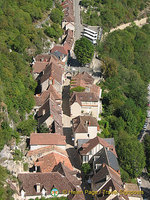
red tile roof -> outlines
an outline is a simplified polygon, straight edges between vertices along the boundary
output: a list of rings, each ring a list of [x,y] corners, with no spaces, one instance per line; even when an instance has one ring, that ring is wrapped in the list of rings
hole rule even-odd
[[[73,168],[70,161],[68,157],[55,152],[53,152],[45,156],[38,158],[39,159],[35,162],[35,166],[39,166],[40,167],[40,171],[43,173],[52,172],[52,170],[53,170],[55,166],[59,164],[59,162],[61,162],[67,167],[71,170],[73,170]]]
[[[100,144],[104,147],[109,147],[109,150],[114,153],[114,154],[117,158],[116,150],[115,152],[115,147],[112,145],[111,145],[104,140],[105,139],[98,137],[100,136],[98,136],[94,138],[89,140],[88,142],[82,145],[83,150],[80,151],[81,156],[82,155],[85,155],[90,151],[96,146],[99,144]]]
[[[51,53],[53,53],[57,51],[65,55],[68,55],[68,51],[63,47],[65,46],[61,46],[57,45],[58,46],[54,46],[51,50]]]
[[[40,149],[32,150],[28,151],[27,156],[28,157],[35,156],[39,157],[45,155],[46,155],[52,152],[57,152],[63,155],[68,156],[67,152],[59,147],[55,145],[49,145],[49,146],[38,148]]]
[[[40,73],[45,69],[48,64],[48,62],[35,62],[32,67],[33,71],[33,73]]]
[[[66,140],[65,142],[66,137],[60,134],[42,133],[32,133],[30,136],[30,145],[64,145],[62,146],[66,145]]]

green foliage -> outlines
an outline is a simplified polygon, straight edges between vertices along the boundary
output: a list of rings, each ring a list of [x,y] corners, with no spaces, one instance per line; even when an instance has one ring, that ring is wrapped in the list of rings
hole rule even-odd
[[[17,130],[23,135],[31,136],[30,135],[31,132],[35,132],[37,125],[37,121],[33,119],[33,116],[31,115],[28,120],[24,120],[19,123],[17,127]]]
[[[24,171],[28,171],[29,167],[28,168],[28,163],[24,163],[23,165]]]
[[[129,178],[130,178],[128,173],[124,170],[121,168],[120,167],[121,177],[121,178],[123,182],[127,182],[128,183],[129,182]]]
[[[83,37],[82,38],[76,41],[74,51],[77,58],[79,62],[83,65],[89,63],[90,63],[91,59],[92,60],[94,53],[94,47],[93,45],[87,38]]]
[[[39,127],[38,132],[41,133],[49,133],[49,127],[48,129],[46,123],[44,123]]]
[[[84,174],[86,175],[90,172],[91,168],[89,163],[86,163],[82,164],[81,168]]]
[[[83,22],[84,23],[95,26],[97,25],[101,25],[104,29],[104,30],[108,31],[111,27],[116,27],[116,26],[121,24],[122,23],[126,23],[130,21],[133,21],[137,16],[139,11],[144,9],[146,4],[147,1],[148,3],[148,0],[142,1],[144,0],[136,0],[132,1],[126,0],[122,1],[118,1],[108,0],[110,1],[99,0],[93,1],[95,0],[82,0],[81,3],[81,5],[85,7],[87,10],[85,13],[83,10],[82,14]]]
[[[57,24],[54,23],[50,26],[52,27],[46,27],[44,31],[46,35],[50,37],[51,38],[57,39],[61,37],[63,33],[63,31],[60,26],[61,25]]]
[[[61,197],[47,198],[43,197],[39,199],[38,196],[35,200],[51,200],[49,199],[56,200],[68,200],[68,198],[66,197]],[[31,199],[29,200],[33,200],[34,199]]]
[[[134,178],[140,175],[145,165],[145,157],[143,147],[141,143],[134,137],[132,135],[132,137],[126,134],[121,134],[119,137],[117,145],[117,152],[120,164],[120,165],[130,176],[130,177]]]
[[[78,87],[75,87],[71,89],[70,88],[70,93],[74,92],[73,91],[77,92],[81,92],[85,91],[85,88],[80,86],[76,86]]]
[[[61,25],[62,20],[64,16],[64,13],[62,12],[63,11],[58,8],[55,8],[51,11],[50,18],[53,22]]]
[[[20,150],[16,149],[13,156],[14,161],[21,161],[23,156],[23,154]]]
[[[146,135],[144,138],[144,147],[146,158],[146,165],[148,173],[150,173],[150,135]]]
[[[6,183],[6,179],[8,178],[8,174],[6,170],[5,168],[4,170],[4,168],[0,166],[0,199],[3,200],[14,200],[14,198],[12,196],[14,192],[10,189],[9,185]],[[5,184],[5,188],[4,186]]]

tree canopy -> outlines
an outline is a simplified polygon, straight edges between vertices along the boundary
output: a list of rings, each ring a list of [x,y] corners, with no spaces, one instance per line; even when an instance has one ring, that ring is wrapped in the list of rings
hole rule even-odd
[[[117,145],[117,152],[120,164],[120,165],[130,176],[130,177],[134,178],[140,175],[145,165],[145,157],[143,147],[141,143],[134,137],[133,137],[126,135],[120,135]]]
[[[82,38],[76,41],[74,51],[78,61],[83,65],[89,63],[90,63],[91,59],[92,60],[94,53],[94,47],[93,45],[87,38],[83,37]]]

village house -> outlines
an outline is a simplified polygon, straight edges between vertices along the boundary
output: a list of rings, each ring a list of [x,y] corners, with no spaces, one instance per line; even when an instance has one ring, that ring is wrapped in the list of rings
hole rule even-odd
[[[55,145],[60,148],[64,150],[66,149],[66,137],[60,134],[54,133],[55,134],[47,133],[32,133],[30,136],[30,150],[33,151],[31,150],[36,150],[43,147],[48,147],[50,145]]]
[[[115,154],[111,151],[110,152],[109,147],[104,147],[94,155],[89,162],[89,164],[93,165],[93,170],[96,171],[104,164],[106,164],[119,173],[120,173],[120,170],[117,158]]]
[[[87,92],[73,92],[73,93],[70,99],[70,108],[71,118],[78,117],[76,116],[83,115],[90,115],[96,118],[97,119],[99,119],[99,115],[101,111],[101,103],[99,98],[95,93]]]
[[[40,94],[37,94],[34,96],[35,102],[34,110],[35,114],[36,114],[40,107],[45,103],[46,103],[47,99],[48,100],[51,96],[53,100],[54,98],[54,100],[60,107],[62,104],[62,95],[59,94],[53,86],[54,85],[50,85],[48,89],[49,90],[47,90]]]
[[[75,30],[74,23],[75,19],[74,17],[73,2],[72,0],[66,0],[64,1],[63,1],[61,5],[63,9],[64,15],[64,17],[62,23],[62,28],[66,30],[69,29],[74,31]]]
[[[60,172],[56,171],[57,172],[45,173],[23,173],[18,175],[19,183],[20,181],[19,196],[23,199],[21,200],[26,200],[34,198],[35,199],[36,197],[41,198],[41,197],[52,198],[53,196],[51,195],[55,192],[59,194],[58,195],[57,197],[68,197],[69,200],[73,199],[77,199],[77,195],[81,200],[84,200],[84,196],[80,187],[81,186],[76,187],[76,186],[72,184],[71,180],[72,180],[70,175],[70,180],[67,179],[66,176],[61,174]],[[71,195],[70,196],[69,191],[78,191],[76,190],[81,190],[80,195],[73,194]],[[65,195],[64,192],[65,189],[67,191]]]
[[[56,145],[49,145],[47,146],[41,147],[37,149],[33,150],[29,150],[27,154],[27,157],[29,161],[30,165],[30,167],[33,167],[34,164],[37,160],[38,159],[47,155],[51,153],[57,153],[63,156],[68,157],[68,155],[66,151],[67,150],[65,150],[61,148]]]
[[[51,96],[39,109],[37,113],[37,115],[36,117],[38,121],[38,127],[40,127],[44,122],[49,129],[51,133],[58,133],[63,134],[62,119],[62,110],[60,106],[55,102],[55,98],[54,100]]]
[[[63,76],[64,72],[64,69],[59,65],[55,63],[52,63],[48,64],[44,70],[42,75],[40,79],[41,89],[42,92],[46,91],[49,87],[50,85],[54,85],[53,86],[57,92],[61,95],[62,93],[62,86],[64,78]]]
[[[62,163],[71,170],[73,170],[73,168],[69,159],[68,156],[63,155],[57,152],[53,152],[51,153],[50,153],[37,159],[35,163],[34,164],[35,170],[36,172],[40,172],[45,173],[52,172],[52,171],[56,165],[58,165],[60,161]]]
[[[57,63],[58,65],[59,61],[54,55],[50,54],[40,54],[38,55],[34,58],[32,59],[34,60],[32,64],[32,72],[34,79],[38,79],[42,74],[42,73],[45,69],[48,64],[53,63]]]
[[[96,118],[95,118],[91,116],[79,116],[73,119],[72,120],[72,127],[74,143],[74,145],[76,148],[78,144],[78,140],[81,139],[92,139],[96,137],[99,130],[99,126],[97,121]]]
[[[89,140],[89,141],[83,144],[79,150],[79,153],[81,157],[82,163],[88,163],[93,157],[93,156],[101,150],[104,148],[102,147],[109,148],[109,152],[110,151],[117,157],[116,151],[115,150],[115,146],[111,144],[113,143],[107,143],[111,140],[104,139],[106,138],[101,138],[98,136],[94,138]]]
[[[120,174],[107,165],[103,164],[97,173],[95,174],[94,175],[91,180],[91,188],[93,191],[97,191],[98,193],[99,194],[95,195],[95,200],[102,200],[100,199],[108,200],[112,199],[113,200],[119,199],[120,200],[129,200],[127,196],[123,194],[123,190],[124,190],[123,186],[123,182],[122,182]]]

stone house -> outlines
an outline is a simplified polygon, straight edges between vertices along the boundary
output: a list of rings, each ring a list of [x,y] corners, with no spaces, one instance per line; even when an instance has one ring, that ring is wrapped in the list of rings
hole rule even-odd
[[[61,95],[62,93],[62,86],[64,78],[64,72],[63,68],[59,65],[55,63],[50,63],[52,64],[48,64],[43,72],[43,73],[40,79],[41,89],[42,92],[48,89],[50,85],[54,85],[53,86],[57,92]]]
[[[55,134],[47,133],[32,133],[30,136],[30,150],[33,151],[31,150],[36,150],[40,148],[47,147],[50,145],[55,145],[60,148],[64,150],[65,150],[66,146],[66,137],[62,135],[54,133]]]
[[[62,121],[62,110],[60,106],[55,102],[55,98],[54,100],[51,96],[39,109],[37,113],[37,115],[36,117],[38,121],[38,127],[40,127],[44,122],[49,129],[51,133],[56,133],[63,134]]]
[[[73,93],[70,99],[70,108],[71,118],[78,117],[76,116],[83,115],[90,115],[96,118],[97,119],[99,119],[99,115],[101,111],[101,103],[99,98],[95,93],[87,92],[73,92]]]
[[[95,118],[91,116],[79,116],[77,117],[72,119],[72,128],[74,141],[74,145],[76,148],[78,144],[78,140],[81,139],[92,139],[96,137],[99,130],[99,125],[96,119],[97,118]]]
[[[94,138],[89,140],[89,141],[83,144],[79,150],[79,153],[81,157],[82,163],[87,163],[93,158],[95,154],[99,152],[99,151],[103,149],[103,147],[107,148],[110,151],[117,157],[116,151],[115,150],[115,146],[111,144],[113,143],[107,143],[110,141],[104,138],[101,138],[98,136]]]

